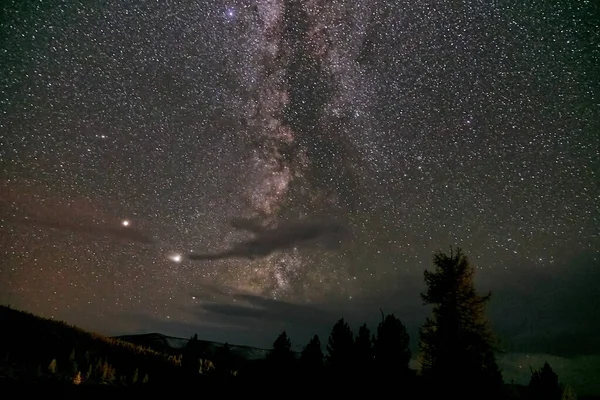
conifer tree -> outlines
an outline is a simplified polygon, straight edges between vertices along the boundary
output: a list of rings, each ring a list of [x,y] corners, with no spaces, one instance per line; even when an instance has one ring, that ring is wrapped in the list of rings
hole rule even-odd
[[[82,379],[81,372],[79,371],[77,371],[73,378],[73,383],[74,385],[78,385],[82,383]]]
[[[474,269],[460,248],[451,250],[449,255],[438,251],[434,255],[435,272],[425,271],[424,275],[427,291],[421,295],[425,304],[433,306],[433,317],[427,319],[420,332],[419,356],[422,374],[436,383],[432,384],[449,395],[459,392],[462,397],[468,398],[485,396],[480,391],[499,393],[502,380],[494,355],[494,340],[488,321],[485,316],[485,305],[491,295],[481,296],[476,293],[473,280]]]
[[[55,374],[57,370],[57,361],[56,359],[52,359],[48,367],[48,369],[51,374]]]
[[[546,362],[540,370],[532,371],[532,375],[530,380],[529,387],[530,398],[533,400],[562,400],[563,391],[559,382],[558,376],[552,369],[548,363]]]
[[[287,335],[287,334],[284,330],[277,338],[273,344],[273,347],[269,353],[268,358],[272,365],[273,366],[278,369],[286,369],[292,366],[295,358],[294,354],[291,348],[291,342]]]
[[[307,373],[312,375],[320,373],[323,368],[324,364],[324,356],[319,336],[315,334],[309,342],[304,348],[301,353],[300,360],[300,364],[304,373]]]
[[[358,333],[355,340],[355,362],[358,374],[368,374],[372,371],[374,356],[373,343],[370,330],[366,324],[363,324],[359,329]]]
[[[115,380],[117,375],[116,373],[116,369],[111,365],[109,365],[108,373],[106,381],[110,383],[113,383]]]
[[[409,347],[410,338],[403,323],[392,314],[388,315],[384,318],[382,313],[382,321],[378,324],[377,333],[374,343],[375,359],[376,366],[379,373],[384,376],[392,376],[396,379],[401,378],[406,378],[409,371],[409,365],[411,354]]]
[[[562,389],[562,400],[577,400],[577,395],[575,391],[571,386],[567,385],[565,385]]]
[[[215,353],[214,357],[215,361],[215,369],[217,373],[227,376],[231,375],[234,373],[236,366],[236,357],[233,355],[229,344],[226,342],[223,346],[219,347]]]
[[[182,355],[181,364],[185,374],[189,376],[194,377],[198,375],[201,367],[200,363],[199,346],[198,337],[195,333],[186,344]]]
[[[104,363],[102,359],[101,358],[97,360],[95,367],[95,377],[100,380],[101,380],[104,374]]]
[[[353,368],[354,354],[354,336],[350,327],[342,317],[334,326],[329,337],[327,349],[327,364],[330,371],[336,375],[345,375],[351,372]]]

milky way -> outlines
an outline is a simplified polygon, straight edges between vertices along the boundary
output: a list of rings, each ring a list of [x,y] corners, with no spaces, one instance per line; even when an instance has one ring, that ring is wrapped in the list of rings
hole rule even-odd
[[[333,0],[234,0],[209,2],[10,2],[3,6],[0,75],[1,253],[0,299],[38,313],[113,331],[151,330],[132,316],[190,324],[199,319],[188,311],[217,293],[247,293],[304,304],[350,304],[387,299],[401,292],[402,304],[419,304],[423,270],[430,265],[433,250],[460,244],[478,267],[478,283],[501,290],[520,285],[517,277],[530,271],[551,277],[576,271],[582,259],[597,266],[599,249],[600,157],[598,70],[599,56],[597,6],[587,2],[539,7],[529,2]],[[337,246],[293,247],[252,259],[186,260],[185,253],[220,253],[249,238],[230,225],[231,218],[256,218],[269,229],[287,221],[327,217],[349,226],[353,234]],[[156,241],[150,246],[106,234],[82,235],[72,227],[101,227],[93,232],[137,232]],[[14,223],[25,217],[47,221],[44,225]]]

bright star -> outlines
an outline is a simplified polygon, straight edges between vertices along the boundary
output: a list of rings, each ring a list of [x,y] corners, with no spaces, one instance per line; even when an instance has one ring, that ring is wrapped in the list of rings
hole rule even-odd
[[[122,225],[126,227],[130,225],[130,222],[127,220],[123,220],[122,223]]]
[[[180,254],[177,254],[169,256],[169,259],[177,263],[181,262],[182,260],[182,256]]]

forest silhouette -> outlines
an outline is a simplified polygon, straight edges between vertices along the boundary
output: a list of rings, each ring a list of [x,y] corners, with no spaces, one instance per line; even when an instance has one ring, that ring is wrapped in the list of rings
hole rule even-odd
[[[248,360],[235,353],[227,343],[213,351],[195,335],[180,349],[155,349],[88,332],[62,322],[42,318],[4,306],[0,310],[0,385],[26,394],[35,391],[60,394],[64,398],[153,395],[156,390],[179,390],[207,392],[228,395],[256,394],[265,397],[293,397],[324,393],[347,396],[361,393],[372,396],[392,396],[411,399],[459,398],[464,399],[527,399],[564,400],[577,398],[573,389],[560,383],[558,377],[547,363],[539,370],[532,370],[531,383],[526,387],[505,384],[496,361],[497,344],[485,314],[485,308],[492,294],[478,295],[473,282],[475,270],[460,248],[452,248],[448,253],[438,252],[433,255],[434,270],[423,272],[427,290],[421,296],[424,304],[432,306],[432,312],[420,329],[416,371],[409,367],[412,356],[409,346],[410,338],[400,317],[381,311],[381,320],[373,330],[364,324],[355,332],[342,316],[334,325],[325,343],[315,334],[299,354],[292,350],[292,342],[286,331],[279,333],[265,359]]]

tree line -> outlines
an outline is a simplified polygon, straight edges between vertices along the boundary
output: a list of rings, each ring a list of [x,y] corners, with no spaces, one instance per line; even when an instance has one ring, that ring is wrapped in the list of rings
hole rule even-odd
[[[436,252],[433,257],[434,270],[423,272],[427,289],[421,296],[424,304],[432,306],[432,312],[419,331],[417,369],[411,369],[410,338],[405,326],[397,316],[381,312],[381,320],[373,331],[364,323],[354,331],[343,317],[333,325],[326,344],[315,334],[298,355],[292,349],[291,341],[285,331],[278,335],[265,360],[245,360],[235,355],[227,343],[209,355],[195,334],[179,355],[169,355],[119,340],[89,333],[61,322],[44,319],[4,307],[0,309],[4,323],[0,333],[0,351],[4,351],[4,362],[0,364],[0,375],[17,375],[60,379],[76,385],[99,384],[126,387],[142,387],[158,385],[180,385],[244,390],[261,385],[261,391],[276,390],[280,387],[294,387],[297,392],[313,393],[317,389],[353,394],[357,390],[369,389],[372,394],[400,393],[413,398],[457,397],[464,399],[493,399],[524,398],[505,385],[495,357],[498,347],[484,310],[492,294],[479,295],[474,286],[474,268],[460,248],[452,249],[448,253]],[[526,397],[530,399],[570,400],[575,398],[574,390],[561,384],[549,365],[545,364],[540,370],[533,371]]]
[[[343,317],[335,323],[324,347],[319,336],[315,335],[304,347],[298,358],[294,351],[286,330],[277,336],[262,369],[253,368],[249,375],[253,380],[262,375],[281,383],[309,382],[308,388],[318,387],[350,392],[369,387],[372,393],[402,393],[417,398],[501,399],[523,397],[504,383],[495,355],[499,349],[485,312],[486,305],[491,298],[491,292],[481,296],[475,289],[474,281],[475,270],[461,248],[452,248],[448,253],[436,252],[433,258],[434,270],[423,272],[427,289],[421,296],[424,304],[432,306],[432,314],[425,321],[419,332],[417,367],[415,371],[409,367],[412,356],[409,345],[410,339],[405,326],[397,316],[381,312],[381,319],[373,333],[365,323],[355,333]],[[531,399],[565,400],[576,398],[572,388],[559,384],[558,377],[546,363],[541,370],[532,370],[531,382],[525,395]]]

